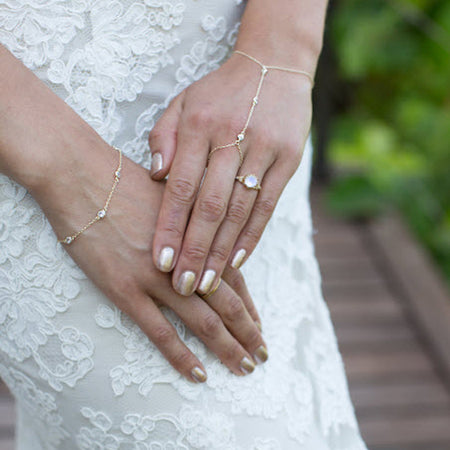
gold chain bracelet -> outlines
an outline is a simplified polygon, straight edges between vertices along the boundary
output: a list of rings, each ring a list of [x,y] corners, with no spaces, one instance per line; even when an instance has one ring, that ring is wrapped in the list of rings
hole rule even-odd
[[[79,231],[60,240],[57,241],[60,243],[70,245],[76,239],[84,232],[95,223],[106,217],[110,202],[116,188],[119,182],[122,168],[122,151],[118,148],[112,147],[119,152],[119,163],[117,168],[114,174],[114,179],[113,184],[105,203],[102,209],[97,212],[96,216]]]
[[[258,64],[261,68],[261,74],[256,93],[252,100],[252,104],[245,124],[243,129],[237,136],[236,140],[233,142],[225,145],[217,146],[211,150],[208,156],[208,162],[215,151],[226,148],[236,147],[239,153],[240,162],[239,166],[241,166],[243,162],[244,156],[240,145],[245,138],[245,134],[247,130],[255,108],[258,103],[260,93],[265,77],[270,70],[278,70],[305,76],[310,80],[313,87],[314,85],[314,79],[312,75],[306,71],[269,65],[265,65],[255,58],[239,50],[233,52],[244,56]]]

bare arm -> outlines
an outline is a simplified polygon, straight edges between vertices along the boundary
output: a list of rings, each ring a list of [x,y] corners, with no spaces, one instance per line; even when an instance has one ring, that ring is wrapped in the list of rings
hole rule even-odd
[[[151,269],[151,241],[164,186],[151,180],[146,170],[124,157],[122,175],[107,216],[90,228],[66,250],[86,274],[121,310],[130,315],[176,369],[192,381],[205,381],[204,368],[199,360],[185,345],[158,307],[166,306],[175,311],[193,331],[235,374],[242,375],[252,370],[254,358],[267,359],[264,343],[255,321],[258,317],[240,274],[231,273],[207,302],[195,295],[187,299],[176,294],[171,287],[169,278],[155,269]],[[62,237],[77,230],[95,215],[110,189],[113,173],[117,166],[117,152],[113,151],[92,128],[7,50],[0,46],[0,170],[27,188],[39,204],[58,235]]]

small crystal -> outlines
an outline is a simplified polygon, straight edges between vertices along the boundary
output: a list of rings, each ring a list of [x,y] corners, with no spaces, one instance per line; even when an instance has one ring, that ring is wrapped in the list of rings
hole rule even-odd
[[[244,137],[244,133],[243,135],[242,133],[237,136],[238,141],[243,141]]]
[[[120,170],[118,170],[115,172],[115,176],[116,178],[120,178],[120,173],[121,175]]]
[[[73,238],[71,237],[67,237],[64,239],[64,243],[69,244],[71,244],[73,240]]]
[[[268,71],[269,70],[265,67],[263,67],[262,70],[262,74],[265,75]]]
[[[98,217],[101,219],[105,217],[106,216],[106,212],[103,208],[102,210],[98,211],[97,216]]]
[[[247,177],[246,175],[244,182],[247,188],[254,188],[257,186],[258,182],[258,181],[255,175],[248,175]]]
[[[253,103],[256,105],[258,102],[258,98],[256,97],[253,98]]]

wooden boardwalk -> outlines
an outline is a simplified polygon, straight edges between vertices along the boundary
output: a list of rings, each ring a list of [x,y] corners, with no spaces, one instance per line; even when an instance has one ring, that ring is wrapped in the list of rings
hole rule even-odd
[[[450,360],[446,356],[450,325],[447,314],[427,315],[424,321],[417,319],[418,311],[413,297],[419,290],[413,282],[405,288],[402,273],[395,270],[395,263],[403,265],[399,253],[387,258],[386,248],[389,238],[383,239],[383,229],[377,229],[364,224],[349,223],[331,218],[323,209],[321,190],[314,185],[311,200],[314,216],[316,250],[322,273],[324,295],[330,308],[347,370],[350,388],[363,435],[370,450],[450,450]],[[0,450],[13,450],[14,405],[4,386],[0,385]],[[437,295],[443,296],[442,289]]]

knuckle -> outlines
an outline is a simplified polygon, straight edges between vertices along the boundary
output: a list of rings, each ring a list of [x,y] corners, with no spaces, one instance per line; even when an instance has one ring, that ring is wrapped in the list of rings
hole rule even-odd
[[[259,331],[256,327],[251,327],[245,338],[246,347],[249,348],[255,349],[259,347],[262,343],[261,335]]]
[[[230,205],[227,212],[227,220],[237,225],[241,225],[247,220],[249,211],[245,201],[241,199],[235,199]]]
[[[243,316],[244,312],[244,306],[241,300],[237,296],[233,296],[228,299],[226,308],[224,314],[224,318],[229,322],[233,322],[239,320]]]
[[[258,214],[268,218],[271,216],[274,210],[276,205],[276,201],[274,199],[266,197],[266,198],[263,197],[256,200],[254,208],[257,213]]]
[[[172,364],[177,368],[180,370],[184,370],[192,366],[191,359],[191,354],[186,349],[185,351],[181,351],[174,355],[172,359]]]
[[[189,114],[188,119],[188,124],[195,128],[202,128],[207,127],[211,125],[212,119],[212,112],[210,107],[203,105],[203,107],[194,110]]]
[[[224,360],[230,363],[231,362],[238,361],[240,362],[243,357],[242,352],[242,350],[240,346],[236,341],[232,344],[227,346],[227,347],[224,351],[223,356],[222,356]]]
[[[234,288],[238,288],[244,285],[244,278],[240,270],[234,270],[227,273],[227,284]]]
[[[221,246],[215,246],[210,249],[210,253],[209,254],[211,258],[217,261],[223,262],[227,261],[229,255],[229,251],[228,249]]]
[[[175,337],[175,331],[168,325],[159,325],[158,327],[153,330],[153,339],[155,343],[156,344],[160,346],[165,347],[172,343]]]
[[[222,323],[220,318],[215,312],[210,312],[204,316],[200,325],[200,332],[203,337],[207,339],[211,339],[215,337]]]
[[[210,194],[204,197],[198,199],[198,210],[203,220],[214,223],[218,222],[222,220],[224,216],[226,207],[226,202],[220,195]]]
[[[195,263],[203,261],[206,257],[207,251],[205,247],[199,244],[195,244],[189,243],[191,244],[187,244],[185,248],[183,248],[183,255],[190,261]]]
[[[245,232],[244,236],[250,247],[255,247],[258,243],[260,239],[262,232],[260,230],[253,227],[249,227]]]
[[[167,188],[169,189],[169,193],[176,203],[184,205],[190,205],[194,202],[196,194],[196,186],[191,180],[183,178],[178,178],[173,180],[167,184]]]

